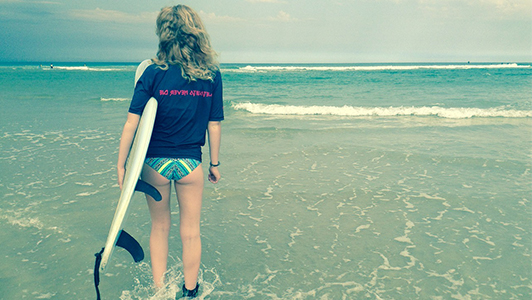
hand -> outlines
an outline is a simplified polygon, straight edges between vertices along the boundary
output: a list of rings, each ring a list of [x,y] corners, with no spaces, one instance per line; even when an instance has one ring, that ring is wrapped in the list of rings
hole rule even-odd
[[[121,190],[123,186],[124,175],[125,173],[125,168],[123,167],[117,167],[118,180],[118,184],[120,188]]]
[[[221,177],[220,173],[218,169],[218,167],[210,167],[209,169],[209,173],[208,178],[210,182],[215,184],[219,181]]]

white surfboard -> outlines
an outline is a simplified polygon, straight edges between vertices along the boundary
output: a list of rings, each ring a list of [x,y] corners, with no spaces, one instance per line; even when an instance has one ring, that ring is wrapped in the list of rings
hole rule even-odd
[[[123,226],[126,220],[130,203],[139,179],[150,140],[154,124],[157,108],[157,103],[156,99],[152,97],[147,104],[140,119],[139,123],[127,161],[122,190],[115,213],[101,258],[101,262],[99,268],[100,272],[104,272],[107,265],[116,246],[122,231]],[[135,81],[135,85],[146,68],[151,64],[151,60],[144,60],[138,67],[136,71]]]

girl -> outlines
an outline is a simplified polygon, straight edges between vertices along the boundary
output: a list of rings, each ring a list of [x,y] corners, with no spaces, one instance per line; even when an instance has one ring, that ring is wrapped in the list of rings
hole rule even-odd
[[[167,269],[168,239],[171,224],[170,203],[171,185],[173,181],[176,190],[180,213],[180,232],[183,248],[182,258],[184,271],[183,297],[196,297],[199,285],[197,280],[201,257],[200,216],[204,180],[201,163],[202,155],[201,148],[204,144],[207,130],[210,153],[210,165],[208,178],[210,182],[217,183],[220,179],[218,158],[221,136],[221,122],[224,118],[222,98],[222,82],[216,55],[210,44],[209,37],[197,13],[185,5],[163,8],[158,16],[156,32],[159,38],[159,49],[156,57],[137,82],[120,142],[118,162],[118,181],[121,189],[124,175],[124,167],[139,120],[147,101],[152,97],[156,98],[158,105],[155,123],[142,174],[142,179],[157,188],[162,196],[162,201],[158,202],[146,195],[152,222],[150,238],[150,250],[153,278],[156,287],[161,288],[164,284],[164,275]]]

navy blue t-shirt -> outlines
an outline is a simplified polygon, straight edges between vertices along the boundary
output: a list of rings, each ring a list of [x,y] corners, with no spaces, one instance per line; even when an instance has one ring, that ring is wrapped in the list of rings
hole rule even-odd
[[[157,65],[151,64],[144,72],[136,84],[134,95],[130,105],[129,112],[134,114],[141,115],[149,99],[153,97],[158,101],[158,107],[153,132],[146,157],[187,158],[192,158],[201,161],[201,148],[205,143],[206,132],[209,121],[220,121],[224,119],[223,108],[223,95],[222,80],[220,72],[216,71],[213,81],[203,80],[189,81],[182,76],[181,66],[175,65],[170,65],[168,70],[162,70]]]

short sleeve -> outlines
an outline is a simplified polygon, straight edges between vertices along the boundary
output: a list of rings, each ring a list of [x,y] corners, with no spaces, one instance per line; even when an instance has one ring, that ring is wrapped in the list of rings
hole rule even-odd
[[[220,121],[224,120],[223,103],[223,90],[222,77],[220,71],[217,71],[215,75],[213,86],[212,100],[211,113],[210,111],[209,121]]]
[[[141,115],[147,103],[151,97],[153,97],[152,87],[153,77],[149,71],[151,67],[148,67],[139,79],[136,84],[133,97],[129,108],[129,112],[134,114]]]

